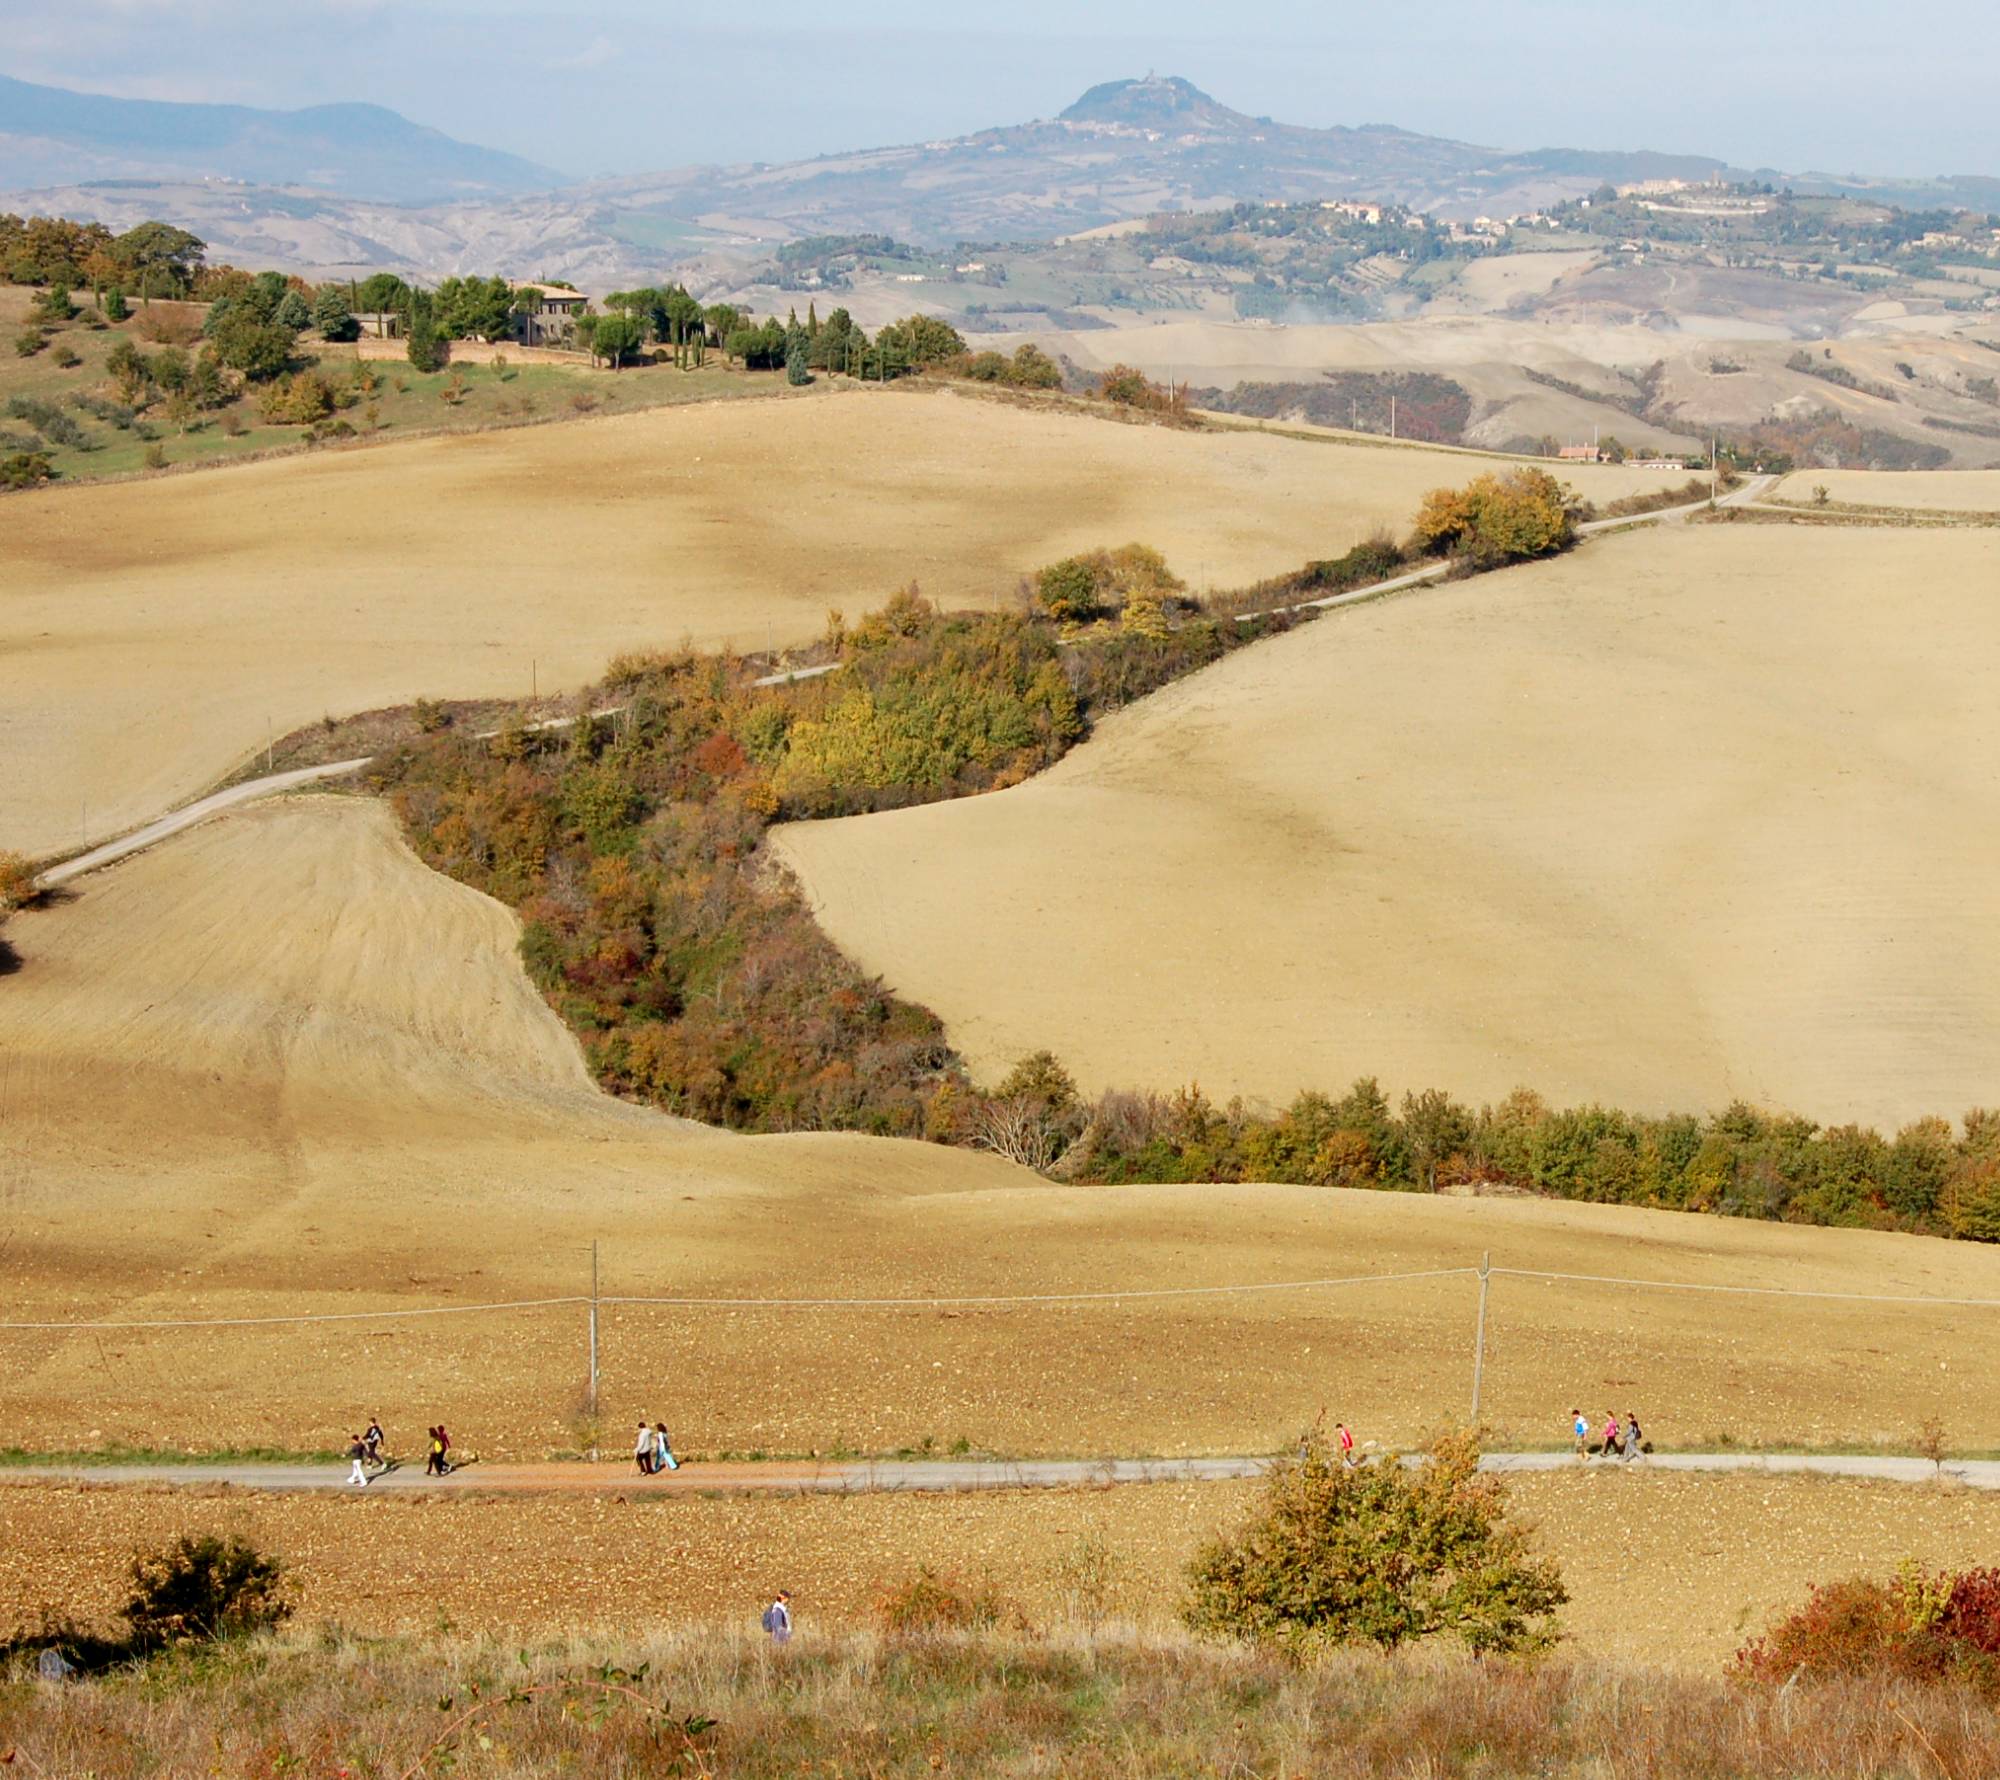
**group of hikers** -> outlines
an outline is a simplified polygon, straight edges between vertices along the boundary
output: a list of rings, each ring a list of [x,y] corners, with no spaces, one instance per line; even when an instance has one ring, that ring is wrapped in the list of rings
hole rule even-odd
[[[668,1431],[663,1423],[649,1424],[642,1418],[639,1422],[634,1451],[635,1462],[640,1475],[652,1475],[664,1471],[678,1471],[679,1463],[672,1450]]]
[[[1635,1411],[1627,1411],[1622,1431],[1618,1411],[1609,1412],[1600,1438],[1593,1444],[1590,1422],[1580,1409],[1571,1409],[1572,1430],[1577,1458],[1587,1461],[1591,1457],[1620,1458],[1629,1461],[1641,1458],[1649,1449]]]
[[[378,1417],[372,1417],[364,1433],[350,1435],[347,1453],[352,1465],[348,1483],[364,1488],[372,1479],[393,1468],[395,1462],[384,1455],[384,1435]],[[440,1424],[427,1429],[426,1475],[445,1476],[455,1467],[449,1456],[452,1449],[452,1441],[444,1425]]]

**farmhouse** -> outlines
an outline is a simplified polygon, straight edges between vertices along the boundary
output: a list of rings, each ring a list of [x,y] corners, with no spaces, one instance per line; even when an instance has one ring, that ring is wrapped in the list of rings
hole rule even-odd
[[[561,343],[572,334],[575,320],[588,308],[588,297],[568,286],[521,281],[512,285],[516,298],[516,325],[524,344]]]

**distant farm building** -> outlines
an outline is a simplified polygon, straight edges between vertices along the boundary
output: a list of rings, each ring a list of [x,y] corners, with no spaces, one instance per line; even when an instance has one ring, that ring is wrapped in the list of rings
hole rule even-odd
[[[1598,446],[1591,444],[1571,444],[1560,447],[1557,455],[1562,461],[1596,463],[1602,461],[1602,454]]]
[[[588,297],[570,287],[533,282],[523,282],[512,285],[516,298],[516,327],[524,344],[563,343],[573,334],[575,321],[588,307]]]

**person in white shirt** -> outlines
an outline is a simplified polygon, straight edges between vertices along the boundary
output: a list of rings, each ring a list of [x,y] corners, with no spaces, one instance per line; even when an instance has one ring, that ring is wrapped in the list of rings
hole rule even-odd
[[[641,1475],[650,1475],[653,1469],[654,1435],[648,1423],[642,1419],[639,1423],[634,1452],[635,1462]]]
[[[787,1644],[792,1634],[792,1619],[789,1607],[789,1592],[780,1590],[764,1611],[762,1618],[762,1626],[770,1635],[773,1645],[781,1648]]]

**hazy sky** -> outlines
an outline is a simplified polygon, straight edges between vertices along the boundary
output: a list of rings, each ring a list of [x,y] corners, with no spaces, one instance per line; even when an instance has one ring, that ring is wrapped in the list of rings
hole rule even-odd
[[[577,6],[494,0],[231,0],[0,0],[0,72],[123,95],[294,106],[340,99],[369,99],[456,134],[579,173],[641,170],[707,160],[780,159],[950,134],[1054,113],[1094,82],[1149,71],[1183,74],[1237,109],[1305,124],[1384,122],[1500,147],[1572,146],[1687,150],[1791,170],[2000,174],[2000,0],[1768,0],[1758,8],[1723,0],[1265,0],[1255,7],[1208,0],[1009,0],[969,10],[930,0],[763,0],[734,10],[746,23],[689,25],[717,10],[608,0]]]

